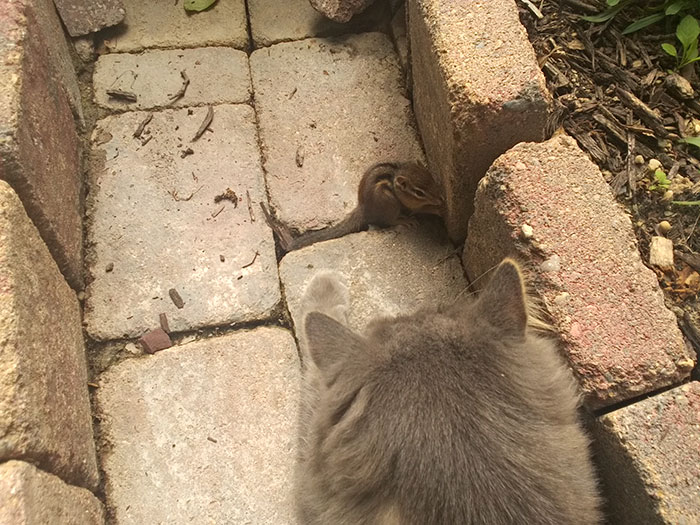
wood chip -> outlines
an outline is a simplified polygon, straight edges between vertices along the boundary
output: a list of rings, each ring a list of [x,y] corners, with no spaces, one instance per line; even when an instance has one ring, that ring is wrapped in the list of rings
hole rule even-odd
[[[190,80],[185,70],[181,70],[180,74],[183,80],[183,82],[179,90],[175,94],[171,96],[169,104],[172,104],[184,96],[188,87],[190,83]]]
[[[296,164],[298,168],[302,168],[304,163],[304,155],[305,155],[303,146],[299,146],[296,151],[295,160]]]
[[[227,188],[224,192],[214,197],[214,203],[218,203],[224,200],[227,200],[233,203],[235,209],[238,206],[239,198],[235,192],[231,188]]]
[[[631,108],[638,117],[653,130],[657,136],[665,137],[668,136],[668,130],[664,127],[660,118],[651,108],[632,93],[619,87],[617,89],[617,93],[621,101],[626,105]]]
[[[191,140],[193,142],[199,139],[209,127],[213,119],[214,113],[213,107],[209,106],[205,117],[197,132]]]
[[[168,334],[161,328],[152,330],[140,338],[139,341],[145,352],[152,354],[158,351],[172,347],[172,342]]]
[[[171,332],[170,331],[167,316],[165,313],[160,313],[159,315],[159,319],[160,327],[167,333]]]
[[[171,299],[173,303],[178,309],[182,309],[183,308],[185,303],[184,302],[182,298],[178,292],[175,288],[171,288],[168,292]]]
[[[256,219],[253,211],[253,207],[252,202],[249,191],[247,190],[246,189],[246,193],[247,205],[249,214],[251,222],[256,222]]]
[[[141,122],[138,126],[133,135],[133,137],[137,138],[141,138],[141,136],[147,124],[151,121],[153,117],[153,113],[149,113]]]
[[[106,92],[109,97],[120,100],[134,103],[137,102],[137,96],[135,93],[128,91],[116,89],[107,89]]]

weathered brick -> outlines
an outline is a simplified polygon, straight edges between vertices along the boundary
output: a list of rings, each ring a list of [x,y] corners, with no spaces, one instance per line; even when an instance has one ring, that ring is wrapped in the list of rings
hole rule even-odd
[[[253,52],[250,61],[270,201],[280,218],[290,226],[301,231],[321,227],[339,220],[356,205],[357,185],[364,171],[374,163],[392,160],[419,160],[423,155],[415,128],[409,100],[402,95],[401,73],[392,43],[386,35],[377,32],[331,39],[310,39],[279,44]]]
[[[63,278],[17,196],[5,182],[0,181],[0,460],[17,459],[27,460],[73,484],[93,488],[97,485],[98,476],[92,430],[84,346],[79,305],[75,295]]]
[[[96,396],[97,406],[101,413],[103,435],[112,445],[103,458],[106,501],[115,525],[169,524],[293,524],[292,479],[296,445],[296,427],[300,377],[299,361],[293,338],[289,332],[280,328],[260,327],[249,331],[239,331],[174,347],[151,356],[124,360],[102,374]]]
[[[676,525],[695,525],[700,518],[700,464],[697,459],[700,448],[700,383],[693,382],[625,407],[602,417],[594,428],[595,454],[608,502],[607,512],[610,522],[621,525],[655,524]]]
[[[125,9],[121,0],[54,0],[54,1],[69,34],[74,37],[84,35],[119,23],[125,18]]]
[[[561,335],[566,352],[592,407],[604,406],[678,383],[689,374],[693,364],[673,314],[666,307],[654,273],[642,264],[629,218],[616,203],[599,170],[568,136],[561,135],[539,144],[521,143],[496,160],[479,186],[464,252],[465,267],[472,282],[508,255],[516,255],[533,266],[532,288],[543,300],[547,311]]]
[[[44,524],[67,525],[100,525],[104,523],[104,512],[101,502],[86,489],[68,485],[59,478],[38,469],[31,464],[19,461],[9,461],[0,465],[0,523],[8,525],[40,525]]]
[[[519,22],[517,6],[514,1],[477,0],[466,2],[446,2],[439,0],[407,0],[414,107],[430,166],[441,178],[445,189],[448,207],[447,225],[451,238],[461,241],[465,237],[468,219],[472,211],[472,200],[479,180],[496,157],[518,142],[542,140],[551,98],[525,30]]]
[[[81,178],[80,168],[79,143],[70,103],[70,93],[78,97],[75,75],[71,68],[65,39],[52,6],[44,4],[44,0],[11,2],[3,0],[0,10],[0,138],[0,179],[8,181],[19,195],[61,270],[72,286],[78,288],[82,286]]]

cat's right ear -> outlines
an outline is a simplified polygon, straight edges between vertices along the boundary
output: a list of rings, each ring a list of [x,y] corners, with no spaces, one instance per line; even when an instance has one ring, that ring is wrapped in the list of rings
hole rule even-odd
[[[516,337],[524,337],[528,321],[525,286],[523,277],[519,266],[513,259],[504,259],[495,271],[488,284],[481,293],[475,307],[492,324],[502,330],[504,334]]]
[[[328,316],[319,312],[311,312],[305,317],[304,324],[308,350],[311,358],[318,368],[324,372],[334,365],[352,355],[358,355],[366,351],[367,343],[362,337],[356,334],[345,326]]]

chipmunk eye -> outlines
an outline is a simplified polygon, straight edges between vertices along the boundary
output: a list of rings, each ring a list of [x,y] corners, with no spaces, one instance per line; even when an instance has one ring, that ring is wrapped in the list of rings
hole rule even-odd
[[[414,190],[414,194],[419,197],[422,198],[423,198],[427,195],[426,194],[423,190],[417,188],[415,189]]]

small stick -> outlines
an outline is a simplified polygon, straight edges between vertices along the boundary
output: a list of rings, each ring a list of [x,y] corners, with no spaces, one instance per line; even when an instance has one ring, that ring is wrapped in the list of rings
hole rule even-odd
[[[243,269],[252,266],[255,262],[260,252],[256,251],[253,258],[251,262],[241,267],[241,269]]]
[[[147,124],[151,121],[153,117],[153,113],[149,113],[139,125],[133,135],[133,137],[138,138],[140,138]]]
[[[222,205],[219,209],[211,214],[212,219],[213,218],[215,218],[224,210],[225,206],[226,205]]]
[[[204,120],[203,121],[194,137],[192,138],[191,143],[199,139],[207,129],[210,125],[213,119],[214,112],[213,107],[209,106]]]
[[[253,207],[251,198],[248,190],[246,190],[246,193],[247,205],[251,222],[255,222],[256,220],[253,210]]]
[[[189,87],[190,80],[185,70],[181,70],[180,74],[183,80],[183,82],[179,90],[170,98],[169,105],[175,102],[185,95],[188,85]]]
[[[538,19],[542,19],[544,16],[540,10],[529,0],[522,0],[522,1],[533,13]]]
[[[108,96],[117,99],[134,103],[137,102],[137,96],[135,93],[128,91],[116,89],[107,89],[106,92]]]

